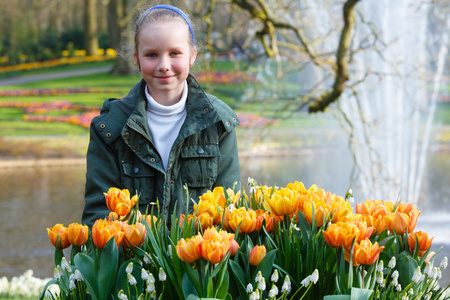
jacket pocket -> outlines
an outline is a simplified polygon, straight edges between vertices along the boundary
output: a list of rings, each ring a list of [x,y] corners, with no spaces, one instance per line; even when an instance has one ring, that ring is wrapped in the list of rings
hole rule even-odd
[[[181,154],[181,175],[183,182],[189,187],[202,187],[210,188],[216,180],[217,176],[218,161],[220,154],[218,145],[188,145],[183,147]]]
[[[136,194],[140,195],[139,204],[147,204],[153,201],[154,185],[155,173],[154,169],[148,166],[140,161],[123,161],[122,163],[123,175],[122,179],[124,187],[130,191],[130,195],[132,196]]]

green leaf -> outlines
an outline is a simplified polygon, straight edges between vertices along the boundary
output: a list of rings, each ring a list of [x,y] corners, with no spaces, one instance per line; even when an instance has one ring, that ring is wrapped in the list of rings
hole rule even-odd
[[[96,275],[94,264],[94,260],[86,254],[82,253],[78,253],[74,258],[74,262],[76,267],[81,273],[83,277],[93,300],[97,300],[99,293],[99,289],[97,284]]]
[[[373,292],[373,290],[357,288],[352,287],[351,290],[351,300],[368,300]]]
[[[45,296],[45,292],[46,292],[49,286],[54,284],[58,285],[58,281],[56,280],[50,280],[44,287],[42,292],[38,299],[39,300],[43,300]]]
[[[189,299],[199,299],[199,296],[197,291],[189,277],[186,272],[186,274],[183,276],[182,283],[182,287],[184,298]]]
[[[351,298],[351,296],[349,295],[326,295],[328,296],[324,296],[323,300],[350,300]]]
[[[142,267],[139,263],[137,259],[130,259],[130,260],[123,262],[120,267],[117,273],[117,277],[115,281],[114,290],[114,294],[118,294],[121,289],[126,291],[128,287],[128,280],[127,276],[126,269],[130,262],[134,263],[133,264],[133,269],[131,273],[136,280],[137,283],[136,286],[139,291],[143,290],[144,282],[142,279]],[[136,295],[134,287],[130,291],[132,295],[134,295],[136,299],[140,295]],[[134,299],[133,296],[130,298]]]
[[[214,294],[214,286],[212,277],[209,277],[207,284],[207,289],[206,296],[208,297],[212,297]]]
[[[214,296],[219,299],[225,299],[228,293],[229,283],[229,275],[227,271],[225,271],[225,275],[221,281],[221,283]]]
[[[184,274],[182,284],[184,283],[184,277],[187,276],[189,277],[190,283],[194,287],[197,292],[197,296],[200,292],[201,294],[201,285],[198,271],[193,268],[189,263],[183,261],[186,273]],[[184,294],[184,286],[183,289],[183,293],[186,298],[186,294]]]
[[[418,264],[416,260],[412,258],[409,252],[403,251],[398,255],[397,260],[397,269],[399,273],[399,277],[398,280],[401,285],[401,286],[405,287],[410,283],[413,276],[418,266]]]
[[[98,287],[101,287],[99,291],[100,292],[99,297],[101,299],[106,299],[112,290],[114,286],[118,268],[118,250],[117,245],[114,238],[110,238],[103,249],[99,258],[97,274],[97,281]]]
[[[255,274],[257,274],[259,270],[260,272],[261,270],[262,275],[266,280],[266,282],[270,282],[268,280],[272,272],[273,266],[277,251],[276,249],[273,250],[269,251],[256,268],[255,270]]]
[[[239,291],[239,294],[243,295],[247,294],[245,285],[244,284],[245,280],[245,276],[244,272],[241,267],[238,263],[232,260],[230,260],[229,263],[229,265],[231,269]]]

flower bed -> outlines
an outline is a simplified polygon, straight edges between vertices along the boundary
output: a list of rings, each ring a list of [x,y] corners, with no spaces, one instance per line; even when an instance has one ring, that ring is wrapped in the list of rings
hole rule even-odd
[[[106,203],[111,212],[107,218],[97,220],[90,231],[87,226],[75,223],[65,227],[60,223],[46,230],[55,248],[55,277],[46,286],[58,285],[61,290],[60,299],[197,299],[204,298],[229,299],[351,299],[449,299],[437,282],[447,265],[447,257],[438,265],[434,263],[435,253],[430,253],[431,240],[426,233],[414,231],[420,212],[415,205],[399,202],[369,200],[355,206],[354,211],[349,201],[353,198],[350,189],[344,197],[327,192],[314,185],[307,189],[298,181],[281,188],[255,185],[250,179],[250,196],[243,191],[238,193],[218,187],[197,199],[191,214],[177,217],[175,212],[168,227],[158,214],[159,204],[155,202],[147,214],[142,215],[137,209],[138,196],[130,197],[129,191],[112,188],[105,194]],[[61,250],[72,245],[71,258],[65,258]],[[44,289],[41,297],[56,298],[49,290]]]

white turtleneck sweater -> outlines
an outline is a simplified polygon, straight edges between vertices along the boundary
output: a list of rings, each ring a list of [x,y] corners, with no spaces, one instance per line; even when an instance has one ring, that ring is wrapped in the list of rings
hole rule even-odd
[[[161,157],[164,168],[167,172],[167,167],[169,155],[174,142],[178,135],[181,127],[186,117],[186,103],[188,86],[186,81],[180,100],[176,103],[170,106],[165,106],[156,102],[149,93],[146,85],[145,92],[147,99],[147,110],[146,112],[150,131],[152,135],[155,146]]]

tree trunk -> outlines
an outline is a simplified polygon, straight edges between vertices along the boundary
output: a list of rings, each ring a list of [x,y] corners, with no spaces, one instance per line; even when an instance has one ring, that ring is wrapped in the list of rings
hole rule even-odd
[[[127,50],[128,44],[132,44],[134,42],[131,40],[122,40],[122,37],[126,36],[125,33],[128,29],[128,24],[122,25],[122,20],[126,19],[128,0],[110,0],[108,4],[108,14],[107,18],[108,22],[108,31],[109,37],[110,47],[115,49],[118,54],[117,55],[113,69],[111,72],[117,75],[128,75],[134,72],[135,68],[132,64],[131,53]],[[122,47],[122,42],[124,44]]]
[[[85,45],[86,55],[89,56],[96,55],[99,47],[98,43],[97,28],[97,0],[85,0],[84,3],[84,23]]]

